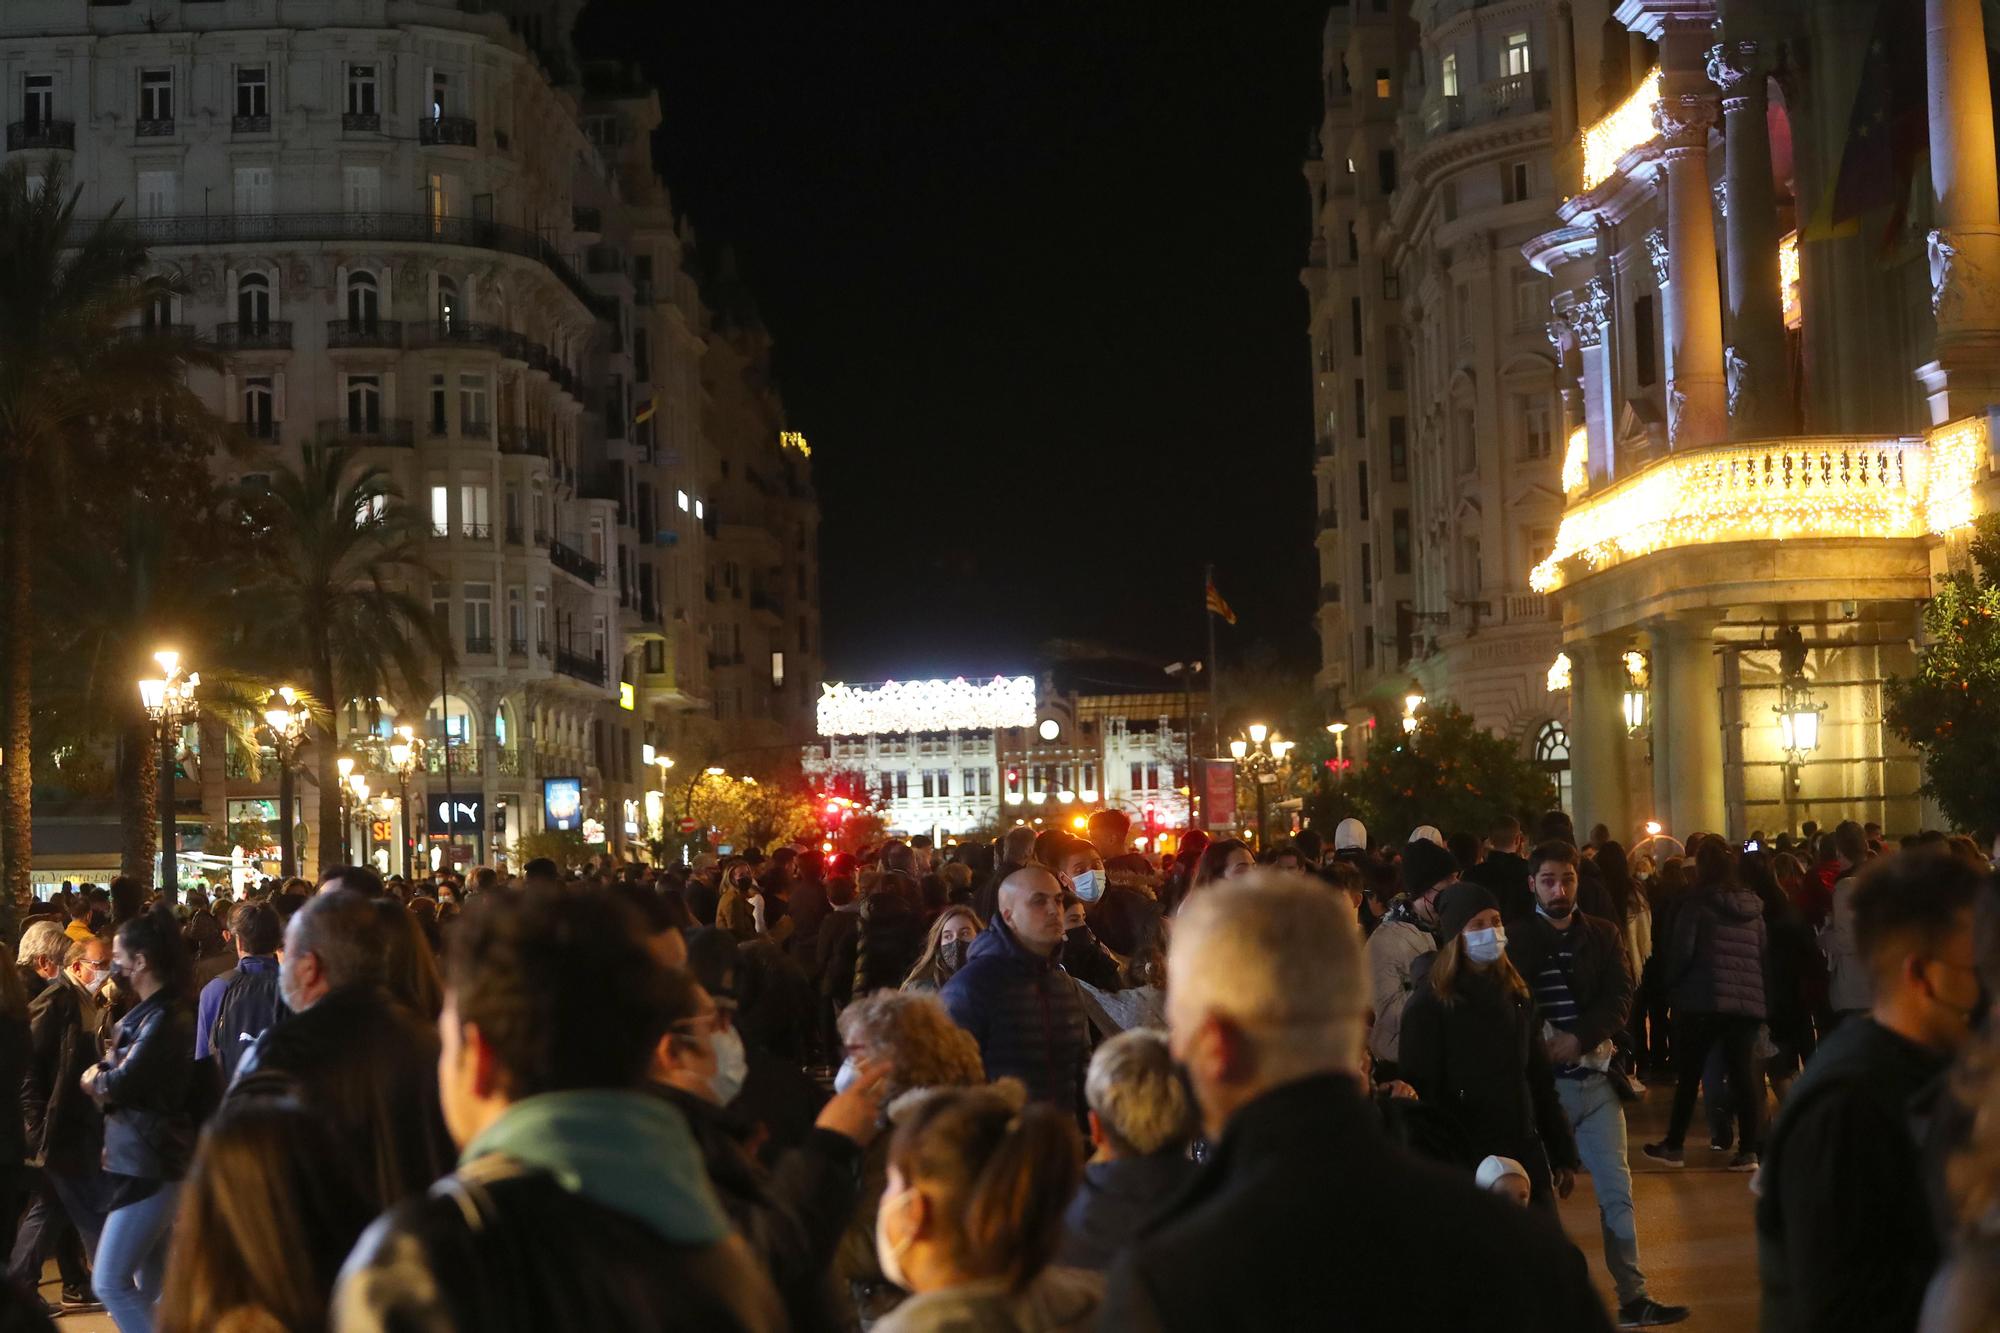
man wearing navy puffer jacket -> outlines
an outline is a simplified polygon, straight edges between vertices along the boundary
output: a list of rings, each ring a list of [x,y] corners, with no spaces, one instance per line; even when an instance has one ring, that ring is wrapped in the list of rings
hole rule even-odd
[[[1065,935],[1062,885],[1053,873],[1037,864],[1015,871],[999,886],[997,919],[973,941],[966,963],[949,979],[940,996],[953,1020],[976,1038],[988,1078],[1017,1077],[1027,1086],[1031,1097],[1081,1117],[1083,1078],[1089,1054],[1088,1021],[1075,987],[1060,960]]]

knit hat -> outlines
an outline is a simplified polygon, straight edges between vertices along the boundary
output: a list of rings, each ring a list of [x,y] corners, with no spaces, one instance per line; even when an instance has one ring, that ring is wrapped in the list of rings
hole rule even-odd
[[[1334,848],[1336,852],[1351,850],[1365,851],[1367,847],[1367,831],[1364,824],[1357,818],[1350,817],[1344,819],[1337,825],[1334,836]]]
[[[1441,832],[1434,826],[1426,824],[1416,827],[1411,833],[1408,841],[1413,842],[1420,840],[1428,841],[1441,848],[1447,847],[1446,842]]]
[[[1448,851],[1426,840],[1414,840],[1404,847],[1401,860],[1401,872],[1405,890],[1413,896],[1425,893],[1441,881],[1461,870],[1459,863]]]
[[[1481,885],[1466,881],[1460,881],[1451,885],[1438,896],[1436,903],[1440,941],[1447,941],[1459,935],[1472,918],[1487,909],[1498,910],[1498,902],[1492,893]]]
[[[1515,1175],[1531,1183],[1528,1173],[1520,1162],[1510,1157],[1489,1155],[1478,1166],[1475,1179],[1477,1187],[1482,1190],[1490,1190],[1504,1178]]]

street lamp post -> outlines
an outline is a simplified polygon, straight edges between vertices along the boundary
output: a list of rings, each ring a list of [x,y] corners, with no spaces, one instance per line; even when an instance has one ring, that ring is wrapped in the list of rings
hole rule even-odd
[[[401,867],[406,881],[413,876],[413,831],[409,799],[410,781],[417,766],[421,763],[424,743],[415,737],[413,727],[401,726],[396,729],[396,738],[388,747],[388,756],[398,783],[402,846]]]
[[[348,755],[341,755],[336,760],[336,767],[339,779],[338,793],[340,802],[342,834],[341,860],[346,862],[351,855],[352,835],[350,796],[350,782],[355,766],[355,759]]]
[[[159,794],[161,833],[160,855],[162,888],[171,901],[178,890],[177,831],[175,812],[175,766],[178,729],[184,717],[193,716],[199,673],[181,674],[178,654],[170,649],[154,653],[154,659],[162,669],[162,677],[141,680],[138,684],[143,706],[159,727]]]
[[[368,840],[366,836],[368,811],[367,804],[369,797],[369,783],[362,773],[354,773],[347,779],[353,798],[350,810],[358,810],[362,817],[364,855],[356,863],[365,862],[367,858],[365,852]],[[344,855],[352,857],[352,844],[351,836],[348,846],[344,848]]]
[[[297,708],[297,693],[291,686],[280,686],[269,698],[264,716],[278,761],[280,782],[279,810],[281,875],[284,879],[295,875],[295,828],[293,816],[294,790],[294,764],[298,748],[302,744],[310,719],[309,710]]]
[[[1283,739],[1264,724],[1255,722],[1248,727],[1248,740],[1240,737],[1230,741],[1230,752],[1233,760],[1251,773],[1257,796],[1257,851],[1267,850],[1269,843],[1267,827],[1268,807],[1268,788],[1277,783],[1277,773],[1295,743]]]

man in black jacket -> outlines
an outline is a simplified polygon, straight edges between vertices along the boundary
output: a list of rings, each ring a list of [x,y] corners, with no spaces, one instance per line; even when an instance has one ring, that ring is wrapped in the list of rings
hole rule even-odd
[[[1531,873],[1528,860],[1521,855],[1524,838],[1520,821],[1510,816],[1504,816],[1493,824],[1488,835],[1486,855],[1478,863],[1465,870],[1462,878],[1487,888],[1499,902],[1503,919],[1510,921],[1535,911],[1535,898],[1530,887]]]
[[[1547,1042],[1559,1098],[1574,1133],[1578,1154],[1590,1175],[1599,1208],[1605,1261],[1618,1293],[1620,1327],[1633,1328],[1679,1323],[1688,1317],[1688,1307],[1660,1304],[1649,1297],[1639,1257],[1623,1107],[1606,1073],[1615,1037],[1627,1021],[1635,987],[1617,930],[1610,923],[1576,910],[1579,853],[1567,842],[1548,842],[1537,847],[1528,859],[1537,910],[1506,920],[1506,948],[1509,959],[1533,991],[1539,1020],[1554,1032]]]
[[[1916,1120],[1956,1053],[1966,1045],[1981,994],[1973,936],[1974,904],[1983,876],[1944,852],[1904,851],[1870,864],[1851,898],[1856,948],[1873,981],[1872,1010],[1843,1023],[1822,1043],[1791,1090],[1765,1145],[1756,1213],[1764,1331],[1773,1333],[1796,1330],[1913,1328],[1940,1251],[1926,1195]]]
[[[1199,1173],[1112,1267],[1101,1318],[1106,1329],[1224,1331],[1340,1327],[1398,1329],[1564,1329],[1584,1333],[1609,1327],[1580,1255],[1550,1221],[1478,1190],[1467,1176],[1415,1161],[1387,1141],[1358,1076],[1369,997],[1357,925],[1318,880],[1260,871],[1194,896],[1179,916],[1170,948],[1167,1008],[1172,1052],[1188,1072],[1214,1151]],[[1448,1265],[1449,1281],[1402,1281],[1382,1272],[1378,1256],[1385,1236],[1422,1236],[1424,1251]]]
[[[1055,1261],[1066,1266],[1103,1271],[1183,1186],[1196,1169],[1186,1150],[1196,1131],[1194,1107],[1161,1033],[1136,1027],[1109,1038],[1093,1054],[1086,1080],[1092,1155],[1078,1190],[1064,1216],[1064,1235]]]
[[[424,1196],[408,1198],[363,1233],[335,1285],[328,1324],[347,1333],[421,1329],[436,1333],[579,1333],[615,1328],[670,1333],[760,1333],[786,1326],[777,1294],[718,1204],[682,1115],[642,1086],[665,1024],[667,973],[634,938],[617,904],[601,891],[532,889],[520,894],[483,894],[454,927],[441,1028],[443,1101],[453,1140],[461,1147],[458,1168]]]
[[[385,1207],[428,1186],[449,1167],[450,1153],[437,1093],[438,1037],[430,1024],[398,1003],[383,988],[391,944],[375,901],[349,890],[335,890],[318,893],[288,923],[279,985],[291,1014],[262,1035],[244,1055],[231,1088],[232,1095],[284,1090],[330,1119],[343,1140],[364,1147],[371,1176],[364,1184],[377,1206]]]

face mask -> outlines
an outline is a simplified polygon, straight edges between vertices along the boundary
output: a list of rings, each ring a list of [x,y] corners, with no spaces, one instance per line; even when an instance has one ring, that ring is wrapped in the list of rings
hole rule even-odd
[[[858,1067],[850,1057],[844,1060],[837,1072],[833,1082],[835,1094],[845,1093],[857,1082],[860,1075]]]
[[[1506,936],[1503,928],[1496,927],[1491,929],[1465,931],[1463,937],[1465,950],[1469,958],[1478,963],[1489,964],[1498,961],[1504,950]]]
[[[902,1194],[883,1197],[878,1206],[875,1228],[875,1246],[878,1265],[887,1281],[906,1290],[911,1289],[901,1263],[902,1254],[914,1243],[914,1235],[899,1244],[892,1244],[888,1239],[886,1221],[892,1208],[905,1207],[905,1202],[916,1194],[915,1189],[907,1189]]]
[[[112,972],[109,968],[97,970],[84,985],[87,991],[94,996],[98,995],[111,978]]]
[[[1091,903],[1097,901],[1102,891],[1098,873],[1094,870],[1078,871],[1072,878],[1072,885],[1078,898],[1085,903]]]
[[[710,1086],[720,1104],[727,1105],[741,1090],[747,1076],[747,1057],[740,1034],[732,1028],[717,1031],[710,1037],[710,1047],[717,1060],[717,1068],[710,1080]]]
[[[954,973],[964,965],[969,942],[961,939],[943,943],[940,947],[940,959],[947,972]]]

